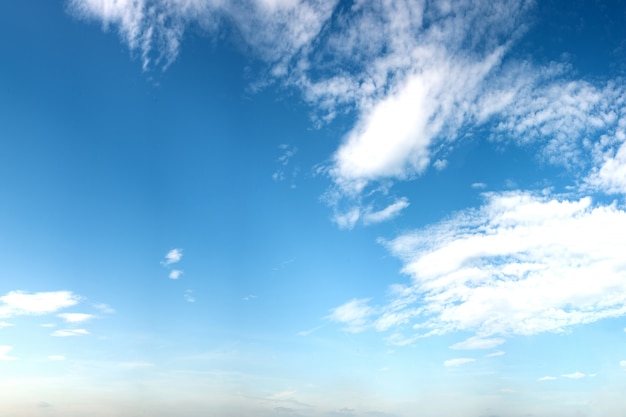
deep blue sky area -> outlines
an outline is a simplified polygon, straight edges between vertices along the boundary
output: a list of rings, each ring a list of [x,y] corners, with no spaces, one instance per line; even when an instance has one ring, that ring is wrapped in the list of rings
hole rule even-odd
[[[621,394],[626,388],[626,208],[626,5],[620,1],[418,1],[247,0],[233,3],[208,0],[69,0],[0,2],[0,415],[20,416],[172,416],[411,417],[467,416],[618,417],[626,412]]]

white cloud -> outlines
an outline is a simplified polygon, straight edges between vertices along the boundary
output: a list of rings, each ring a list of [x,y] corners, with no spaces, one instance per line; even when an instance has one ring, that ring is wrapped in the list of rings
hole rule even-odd
[[[169,278],[175,280],[179,279],[183,274],[183,271],[181,270],[171,270],[169,274]]]
[[[626,369],[626,360],[621,360],[623,361],[620,361],[619,365],[624,368]]]
[[[383,209],[378,211],[367,211],[363,216],[363,223],[367,225],[368,224],[378,223],[386,221],[398,216],[400,212],[409,206],[408,198],[402,198],[398,199]]]
[[[57,337],[67,337],[85,335],[91,334],[85,329],[64,329],[62,330],[58,330],[54,331],[51,335]]]
[[[551,376],[545,376],[537,379],[539,380],[537,381],[548,381],[555,380],[558,378]]]
[[[165,257],[165,261],[162,261],[162,264],[165,266],[173,264],[178,262],[182,259],[183,253],[182,254],[182,249],[176,248],[171,250],[167,253]]]
[[[69,323],[80,323],[88,320],[94,317],[93,315],[84,313],[61,313],[63,314],[58,314],[58,317],[62,318],[64,320]]]
[[[448,164],[448,160],[444,159],[438,159],[433,162],[433,164],[434,168],[439,171],[441,171],[446,168]]]
[[[12,350],[12,346],[4,345],[0,345],[0,361],[10,361],[18,359],[19,358],[13,357],[8,355],[8,352]]]
[[[447,367],[456,367],[469,363],[475,362],[477,360],[473,358],[455,358],[448,360],[444,361],[444,366]]]
[[[48,328],[52,328],[56,327],[56,324],[52,323],[44,323],[39,325],[42,327]]]
[[[64,308],[75,305],[80,301],[80,297],[69,291],[46,292],[30,293],[19,291],[12,291],[0,297],[0,317],[11,317],[21,315],[40,315],[52,313]]]
[[[194,303],[196,300],[194,296],[193,295],[193,291],[191,290],[186,290],[184,294],[184,299],[189,303]]]
[[[505,355],[505,352],[503,351],[498,351],[494,352],[484,355],[484,357],[496,357]]]
[[[503,344],[506,340],[499,338],[494,338],[490,339],[477,337],[473,336],[464,341],[459,342],[449,347],[452,349],[467,350],[486,349],[490,349]]]
[[[487,183],[477,182],[471,184],[471,187],[475,189],[485,189],[487,187]]]
[[[566,378],[573,379],[581,379],[585,377],[586,375],[583,373],[577,371],[577,372],[566,374],[560,375]]]
[[[8,322],[0,321],[0,329],[3,328],[8,327],[10,327],[15,326],[13,324]]]
[[[626,263],[623,255],[626,251],[626,212],[614,205],[593,204],[590,198],[571,200],[521,192],[485,194],[486,204],[478,210],[466,210],[442,222],[418,231],[406,233],[385,244],[392,253],[404,262],[403,272],[412,278],[410,286],[396,285],[390,290],[391,300],[388,305],[373,307],[354,300],[348,305],[356,307],[359,328],[373,327],[380,331],[411,324],[418,337],[461,331],[475,332],[479,341],[492,335],[520,334],[524,335],[563,331],[570,326],[594,322],[604,318],[623,316],[626,312]]]
[[[66,359],[66,357],[61,355],[52,355],[48,356],[48,359],[54,361],[62,361]]]
[[[368,319],[376,312],[368,305],[369,299],[354,299],[331,310],[331,314],[326,317],[328,319],[335,322],[341,323],[345,325],[345,330],[353,333],[357,333],[364,330],[368,325]]]

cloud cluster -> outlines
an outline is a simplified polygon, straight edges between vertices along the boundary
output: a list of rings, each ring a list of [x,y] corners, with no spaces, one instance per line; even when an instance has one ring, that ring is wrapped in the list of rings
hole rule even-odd
[[[0,297],[0,318],[5,318],[23,315],[42,315],[52,313],[67,307],[73,306],[79,303],[81,297],[69,291],[40,292],[34,293],[29,293],[21,291],[12,291]]]
[[[165,267],[169,269],[172,265],[181,261],[183,254],[183,250],[179,248],[176,248],[169,251],[165,256],[165,260],[160,263]],[[170,279],[175,280],[179,279],[183,274],[183,270],[173,269],[169,272],[168,276]]]
[[[626,212],[616,205],[593,204],[590,198],[570,199],[521,192],[485,193],[486,203],[480,209],[463,211],[435,225],[399,236],[391,241],[381,242],[404,263],[402,271],[411,277],[411,285],[394,285],[390,290],[391,301],[386,305],[373,307],[368,300],[353,300],[333,310],[328,319],[344,324],[350,332],[373,328],[380,331],[394,329],[398,331],[390,340],[399,344],[410,343],[415,337],[469,330],[479,336],[457,344],[454,348],[489,348],[502,342],[499,338],[486,338],[492,335],[533,334],[565,331],[568,327],[626,314],[626,263],[623,256],[626,251]],[[408,327],[412,330],[413,335],[407,338],[399,331]]]

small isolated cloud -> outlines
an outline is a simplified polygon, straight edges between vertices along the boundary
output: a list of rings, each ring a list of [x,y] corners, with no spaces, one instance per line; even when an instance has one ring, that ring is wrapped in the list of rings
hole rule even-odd
[[[365,330],[368,324],[368,320],[376,311],[368,305],[369,299],[354,299],[331,310],[331,314],[325,317],[328,319],[335,322],[344,324],[345,325],[344,329],[349,332],[356,333]]]
[[[181,270],[171,270],[169,274],[169,278],[173,280],[177,280],[178,279],[183,275],[183,271]]]
[[[58,317],[62,318],[64,320],[68,323],[80,323],[88,320],[94,317],[93,315],[84,313],[61,313],[63,314],[58,314]]]
[[[15,326],[11,323],[5,322],[4,321],[0,321],[0,329],[3,328]]]
[[[44,323],[39,325],[42,327],[48,328],[52,328],[56,327],[56,324],[52,323]]]
[[[8,352],[12,350],[12,346],[4,345],[0,345],[0,361],[10,361],[18,359],[16,357],[8,356]]]
[[[115,312],[115,310],[107,304],[100,303],[98,304],[94,304],[93,307],[97,309],[103,313],[108,314],[114,314]]]
[[[576,372],[568,374],[566,374],[560,375],[566,378],[573,379],[581,379],[585,377],[586,376],[584,373],[580,372]]]
[[[401,211],[408,207],[410,204],[407,198],[403,197],[398,199],[383,209],[378,211],[366,211],[363,215],[363,223],[367,225],[377,223],[383,222],[391,219],[399,215]]]
[[[177,263],[178,262],[182,259],[183,254],[183,250],[178,248],[177,248],[170,250],[165,256],[165,260],[161,262],[165,266]]]
[[[0,318],[5,317],[12,317],[22,315],[42,315],[52,313],[64,308],[76,305],[80,300],[79,296],[69,291],[41,292],[35,293],[29,293],[21,291],[12,291],[0,297]]]
[[[485,189],[487,186],[487,184],[482,182],[471,183],[471,187],[475,189]]]
[[[66,359],[66,357],[61,355],[52,355],[48,356],[48,359],[54,361],[62,361]]]
[[[539,380],[537,381],[547,381],[556,380],[557,378],[553,376],[545,376],[537,379]]]
[[[473,358],[455,358],[448,360],[444,361],[444,366],[447,367],[456,367],[469,363],[475,362],[477,360]]]
[[[484,355],[484,357],[496,357],[505,355],[505,352],[503,351],[499,351],[495,352]]]
[[[153,363],[147,362],[142,362],[136,361],[138,362],[121,362],[117,364],[117,368],[118,367],[125,370],[129,370],[146,369],[151,368],[155,366]]]
[[[194,296],[192,295],[193,291],[191,290],[186,290],[185,294],[184,295],[184,299],[189,303],[194,303],[196,300]]]
[[[242,298],[243,301],[249,301],[257,298],[257,296],[255,295],[249,294],[251,295],[248,295]]]
[[[466,350],[491,349],[504,343],[506,341],[501,338],[492,338],[490,339],[486,338],[482,338],[474,336],[464,341],[457,343],[449,347],[452,349]]]
[[[626,360],[621,360],[623,361],[620,361],[619,365],[625,369],[626,369]]]
[[[54,331],[51,335],[57,337],[67,337],[85,335],[91,334],[85,329],[65,329],[63,330],[58,330]]]

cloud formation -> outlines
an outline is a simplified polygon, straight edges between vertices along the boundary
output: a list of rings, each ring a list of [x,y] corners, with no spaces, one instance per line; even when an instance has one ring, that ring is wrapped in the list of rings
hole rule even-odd
[[[440,223],[381,242],[404,263],[402,272],[411,277],[411,285],[393,285],[390,290],[391,302],[382,306],[371,306],[369,299],[353,300],[335,309],[329,317],[353,330],[371,328],[381,331],[392,329],[401,332],[391,337],[392,342],[402,344],[417,337],[461,331],[473,332],[478,336],[461,343],[456,347],[487,346],[498,344],[501,339],[485,339],[493,335],[528,335],[546,332],[562,332],[570,326],[626,314],[626,263],[623,256],[626,251],[626,212],[614,204],[608,205],[594,204],[590,198],[568,199],[516,191],[505,193],[485,193],[486,202],[480,209],[463,211]],[[413,332],[413,336],[403,336],[408,325]]]
[[[469,363],[475,362],[477,360],[473,358],[455,358],[448,360],[444,361],[444,366],[447,367],[456,367]]]
[[[64,308],[79,304],[81,297],[69,291],[40,292],[36,293],[29,293],[21,291],[12,291],[0,297],[0,318],[5,318],[23,315],[40,315],[53,313]]]
[[[470,337],[470,338],[462,342],[457,343],[449,347],[452,349],[465,350],[490,349],[502,344],[506,341],[501,338],[491,338],[491,339],[475,337]]]
[[[177,248],[170,250],[165,256],[165,260],[161,263],[165,266],[171,265],[176,263],[180,261],[181,260],[183,255],[182,250],[182,249]]]
[[[58,314],[58,317],[62,318],[64,320],[68,323],[80,323],[89,320],[94,317],[93,315],[84,313],[61,313],[63,314]]]
[[[75,336],[88,335],[91,333],[85,329],[64,329],[62,330],[57,330],[50,334],[55,337],[68,337]]]

